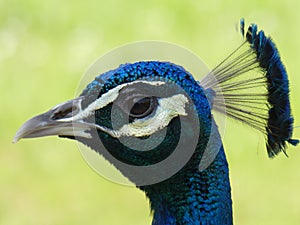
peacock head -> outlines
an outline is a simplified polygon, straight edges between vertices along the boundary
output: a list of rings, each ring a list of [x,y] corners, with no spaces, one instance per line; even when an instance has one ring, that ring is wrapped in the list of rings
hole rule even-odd
[[[211,131],[211,113],[210,104],[203,89],[190,73],[180,66],[167,62],[147,61],[125,64],[99,76],[85,88],[79,97],[56,106],[47,112],[36,116],[24,123],[17,133],[14,140],[17,141],[22,138],[30,138],[53,135],[61,137],[75,139],[101,154],[123,173],[127,177],[136,184],[141,185],[158,182],[170,177],[187,165],[192,163],[196,166],[200,164],[201,157],[208,142]]]
[[[21,127],[15,136],[14,141],[24,138],[29,138],[53,135],[67,138],[76,139],[101,154],[134,183],[139,186],[157,183],[171,177],[183,169],[197,169],[201,171],[207,168],[214,159],[221,147],[220,135],[211,113],[213,109],[255,129],[265,135],[267,152],[269,157],[273,157],[282,152],[286,153],[287,144],[297,145],[300,140],[292,139],[293,129],[293,118],[291,112],[289,96],[289,85],[287,73],[274,43],[262,31],[258,31],[255,24],[250,25],[246,33],[244,29],[244,20],[241,19],[241,33],[246,37],[242,44],[203,78],[201,82],[197,82],[190,73],[182,67],[169,62],[151,61],[143,61],[122,65],[97,77],[93,82],[89,84],[79,97],[56,106],[47,112],[32,118]]]

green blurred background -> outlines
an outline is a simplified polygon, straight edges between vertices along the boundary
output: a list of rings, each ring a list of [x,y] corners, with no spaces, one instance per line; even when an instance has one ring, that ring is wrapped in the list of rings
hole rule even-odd
[[[79,81],[89,65],[99,57],[113,48],[128,42],[153,39],[176,43],[190,49],[203,59],[211,68],[242,42],[240,35],[236,30],[236,25],[240,18],[244,17],[247,23],[254,22],[271,35],[277,44],[290,76],[291,97],[296,126],[300,124],[300,79],[299,75],[300,31],[300,2],[296,0],[284,1],[248,1],[248,3],[215,0],[205,1],[188,0],[184,1],[99,1],[87,0],[83,2],[50,0],[13,0],[0,2],[0,96],[1,100],[0,123],[0,225],[31,225],[35,224],[52,225],[72,225],[93,224],[114,225],[150,224],[151,219],[147,201],[143,193],[134,188],[119,185],[108,181],[91,170],[82,158],[75,142],[55,137],[50,137],[32,140],[25,140],[13,145],[11,140],[19,126],[28,118],[74,96]],[[271,160],[267,158],[263,137],[250,129],[228,122],[225,137],[225,146],[230,164],[235,224],[279,224],[300,224],[300,147],[289,147],[289,159],[283,155]],[[295,130],[295,137],[300,137],[300,127]]]

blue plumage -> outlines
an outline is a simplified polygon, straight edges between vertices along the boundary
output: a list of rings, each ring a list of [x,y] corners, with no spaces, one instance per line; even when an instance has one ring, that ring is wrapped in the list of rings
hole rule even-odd
[[[291,139],[293,127],[289,98],[289,90],[287,74],[274,43],[261,31],[257,32],[257,25],[251,25],[248,29],[245,42],[201,81],[196,81],[191,74],[182,67],[170,62],[146,61],[124,64],[115,69],[100,75],[86,87],[78,98],[59,105],[45,113],[37,116],[26,122],[16,134],[15,141],[25,138],[53,135],[74,139],[83,143],[102,155],[143,191],[149,199],[153,217],[153,225],[194,224],[217,224],[228,225],[232,224],[232,205],[228,165],[223,147],[217,127],[214,120],[212,109],[219,111],[262,132],[267,137],[267,150],[271,158],[281,151],[285,152],[286,142],[296,145],[300,141]],[[199,169],[199,164],[208,159],[207,167]],[[241,20],[241,32],[244,36],[244,21]],[[164,167],[159,164],[165,162]]]
[[[198,165],[189,164],[177,174],[170,179],[155,185],[140,188],[145,191],[150,200],[150,204],[154,214],[153,225],[170,224],[223,224],[225,225],[232,224],[232,206],[228,173],[228,166],[223,148],[221,148],[214,162],[205,170],[201,172],[198,169]]]

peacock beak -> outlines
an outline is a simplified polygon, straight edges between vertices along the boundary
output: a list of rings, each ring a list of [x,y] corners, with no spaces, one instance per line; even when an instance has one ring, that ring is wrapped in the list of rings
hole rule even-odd
[[[73,116],[77,114],[81,109],[81,104],[82,98],[78,98],[65,102],[54,107],[50,110],[42,114],[36,116],[30,119],[23,124],[19,129],[14,137],[13,144],[23,138],[31,138],[47,136],[54,135],[76,137],[74,136],[81,137],[90,138],[90,134],[87,132],[89,129],[89,124],[88,124],[81,120],[72,120]]]

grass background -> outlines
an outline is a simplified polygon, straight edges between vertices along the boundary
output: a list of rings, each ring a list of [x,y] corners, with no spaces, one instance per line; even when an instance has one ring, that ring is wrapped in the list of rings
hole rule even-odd
[[[74,96],[80,78],[91,63],[100,56],[119,45],[134,41],[154,39],[176,43],[190,49],[203,59],[210,67],[214,66],[242,41],[234,26],[242,16],[247,22],[255,22],[274,38],[290,75],[291,99],[296,125],[300,126],[300,101],[299,52],[300,2],[295,0],[277,1],[222,1],[218,0],[202,1],[133,1],[101,1],[87,0],[82,2],[50,0],[41,1],[35,0],[0,1],[0,97],[1,101],[0,120],[0,225],[31,225],[40,224],[47,225],[116,224],[123,225],[140,224],[150,224],[151,219],[147,201],[142,193],[135,188],[118,185],[100,177],[90,169],[80,155],[75,142],[52,137],[22,141],[14,146],[11,142],[15,132],[26,119]],[[289,159],[282,154],[278,158],[271,160],[267,158],[263,138],[250,129],[234,123],[228,123],[225,138],[225,146],[230,165],[235,224],[273,224],[300,224],[300,147],[289,147]],[[300,138],[300,128],[296,128],[294,136]]]

